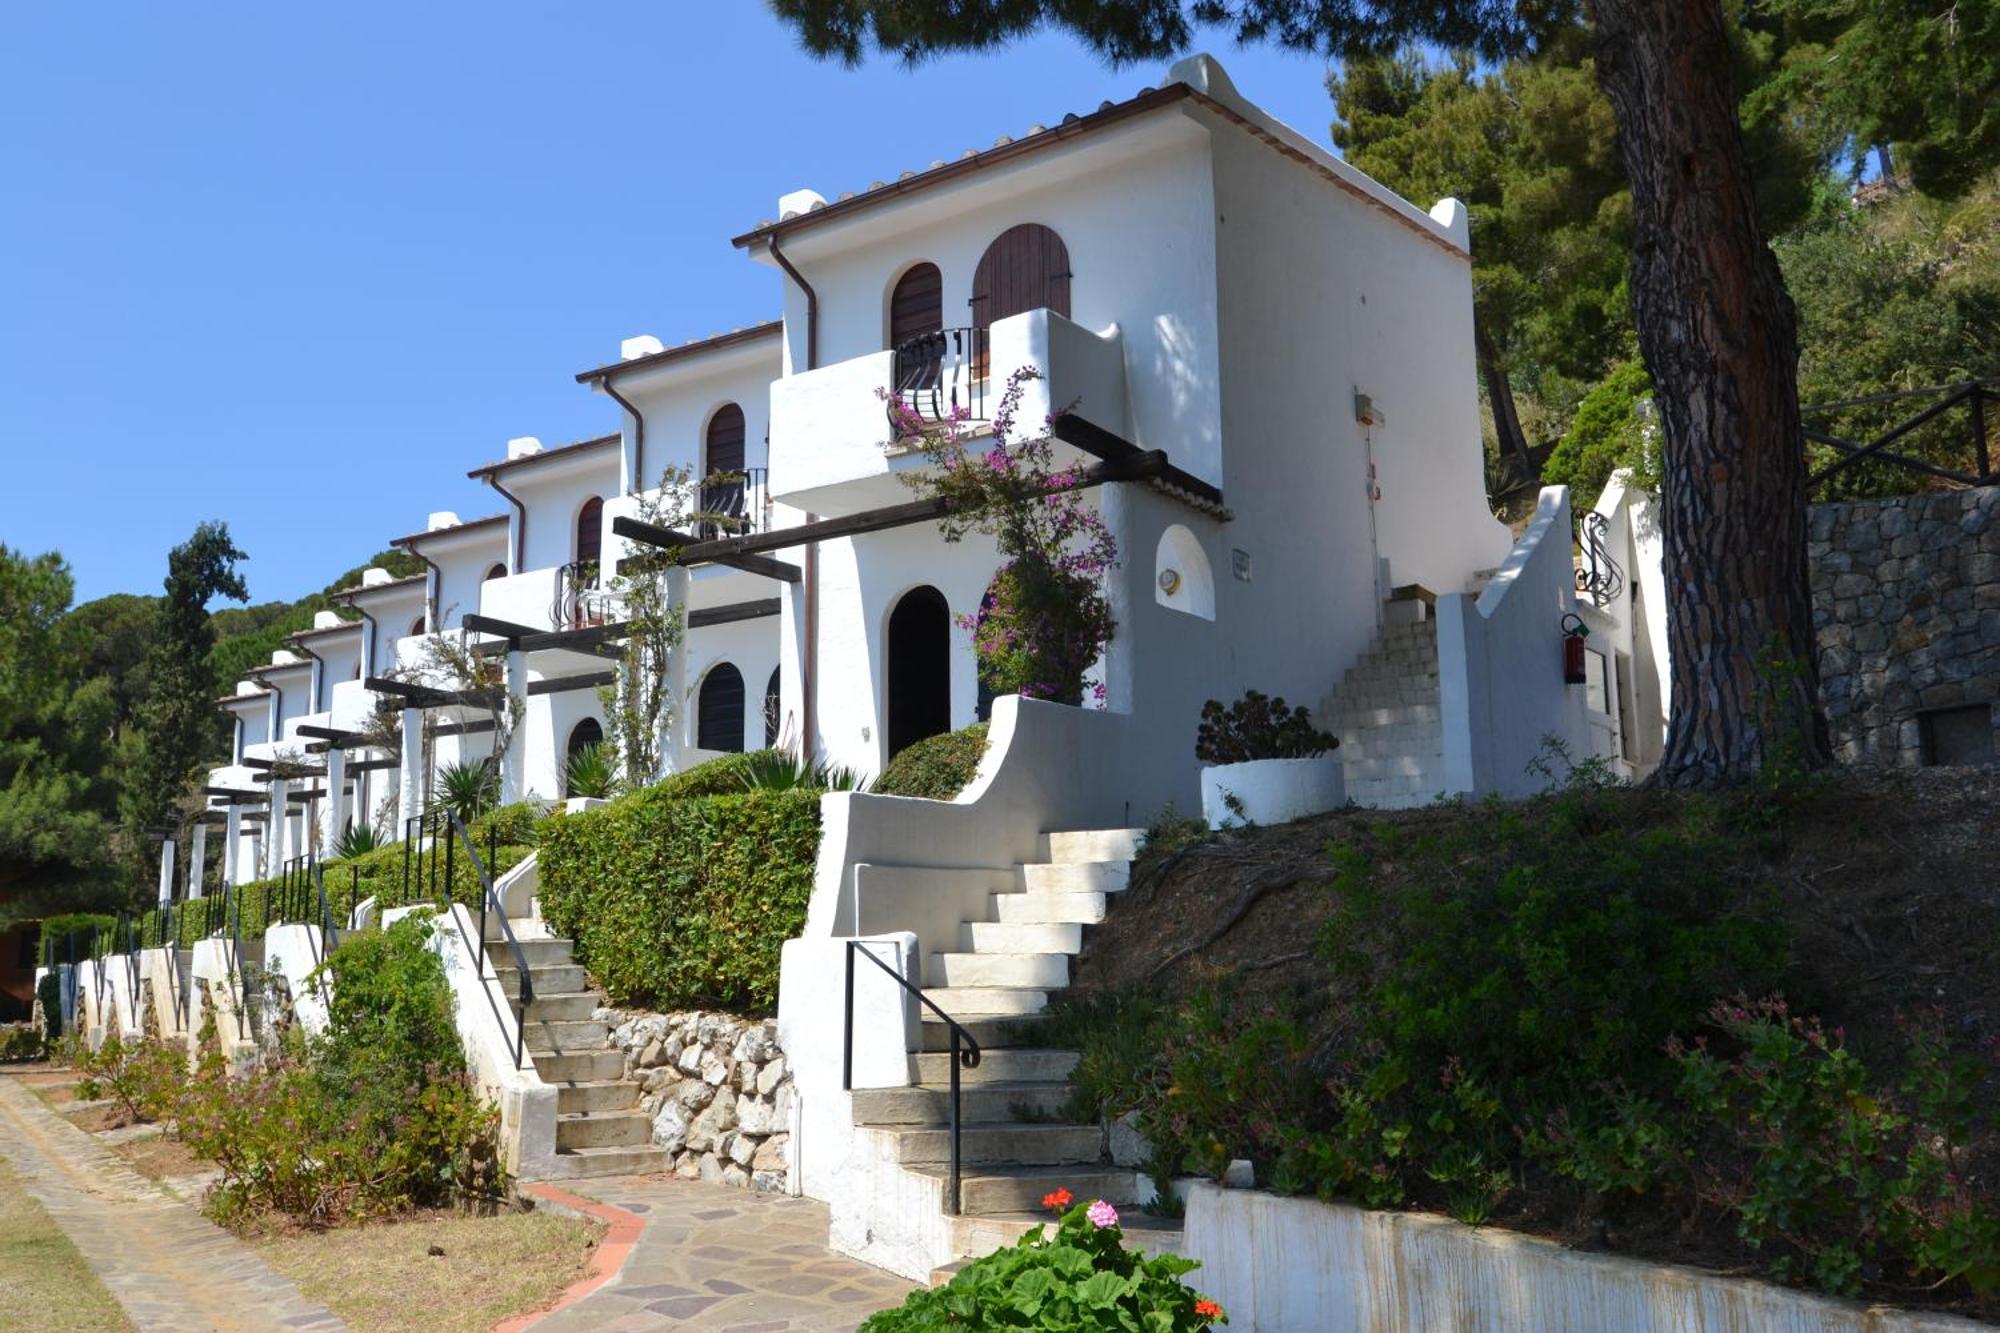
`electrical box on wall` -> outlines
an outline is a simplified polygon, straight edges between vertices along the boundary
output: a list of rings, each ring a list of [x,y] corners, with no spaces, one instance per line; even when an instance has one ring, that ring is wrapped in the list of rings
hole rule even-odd
[[[1354,415],[1357,423],[1367,426],[1378,426],[1386,423],[1386,415],[1379,406],[1374,403],[1371,396],[1356,389],[1354,393]]]

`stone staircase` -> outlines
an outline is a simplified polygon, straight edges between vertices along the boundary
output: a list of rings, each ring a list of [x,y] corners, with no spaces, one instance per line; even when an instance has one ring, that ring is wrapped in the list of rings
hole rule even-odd
[[[1443,789],[1442,731],[1436,624],[1423,601],[1414,598],[1390,601],[1386,625],[1377,640],[1341,680],[1328,711],[1330,729],[1339,737],[1347,796],[1357,804],[1379,808],[1405,808],[1427,804]]]
[[[982,1048],[979,1066],[961,1070],[961,1213],[945,1220],[952,1250],[959,1255],[983,1255],[1050,1219],[1040,1199],[1061,1187],[1082,1199],[1101,1198],[1124,1208],[1151,1194],[1138,1172],[1109,1162],[1103,1128],[1067,1119],[1068,1077],[1079,1056],[1043,1045],[1038,1032],[1050,996],[1068,985],[1070,959],[1081,950],[1083,927],[1103,920],[1111,897],[1126,888],[1142,829],[1044,834],[1041,861],[1017,867],[1014,891],[991,893],[984,918],[961,923],[957,951],[931,953],[923,966],[924,996],[968,1030]],[[909,1055],[911,1086],[856,1090],[852,1095],[853,1123],[875,1140],[877,1158],[930,1185],[928,1193],[942,1201],[949,1151],[950,1033],[945,1024],[925,1008],[921,1049]]]
[[[587,987],[583,966],[573,961],[571,940],[547,937],[518,939],[533,989],[524,1020],[525,1045],[542,1081],[558,1089],[555,1169],[546,1175],[559,1179],[668,1170],[672,1157],[651,1143],[652,1118],[640,1108],[642,1084],[626,1077],[625,1056],[610,1043],[607,1024],[593,1017],[605,1000]],[[489,955],[504,992],[510,997],[520,996],[519,971],[495,924],[489,927]]]

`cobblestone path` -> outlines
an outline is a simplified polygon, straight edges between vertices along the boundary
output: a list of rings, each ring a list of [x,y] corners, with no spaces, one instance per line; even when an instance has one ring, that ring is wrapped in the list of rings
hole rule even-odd
[[[26,1189],[63,1230],[140,1330],[199,1333],[264,1333],[271,1330],[333,1330],[345,1327],[331,1312],[306,1300],[294,1285],[243,1244],[136,1173],[87,1134],[52,1111],[16,1077],[0,1074],[0,1149]]]

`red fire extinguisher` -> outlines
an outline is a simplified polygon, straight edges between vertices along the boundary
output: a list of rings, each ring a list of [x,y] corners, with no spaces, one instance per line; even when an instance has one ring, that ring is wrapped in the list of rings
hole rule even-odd
[[[1566,684],[1583,684],[1587,682],[1585,663],[1585,641],[1589,631],[1579,615],[1567,612],[1560,620],[1559,627],[1563,634],[1563,664],[1564,680]]]

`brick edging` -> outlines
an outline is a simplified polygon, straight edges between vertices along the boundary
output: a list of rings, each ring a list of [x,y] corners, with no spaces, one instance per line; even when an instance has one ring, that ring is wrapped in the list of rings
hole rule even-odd
[[[618,1207],[577,1196],[542,1181],[522,1185],[522,1192],[557,1208],[595,1218],[606,1223],[607,1231],[593,1252],[588,1274],[570,1285],[551,1304],[524,1315],[515,1316],[496,1325],[493,1333],[517,1333],[584,1299],[617,1277],[637,1244],[646,1222],[642,1216]]]

